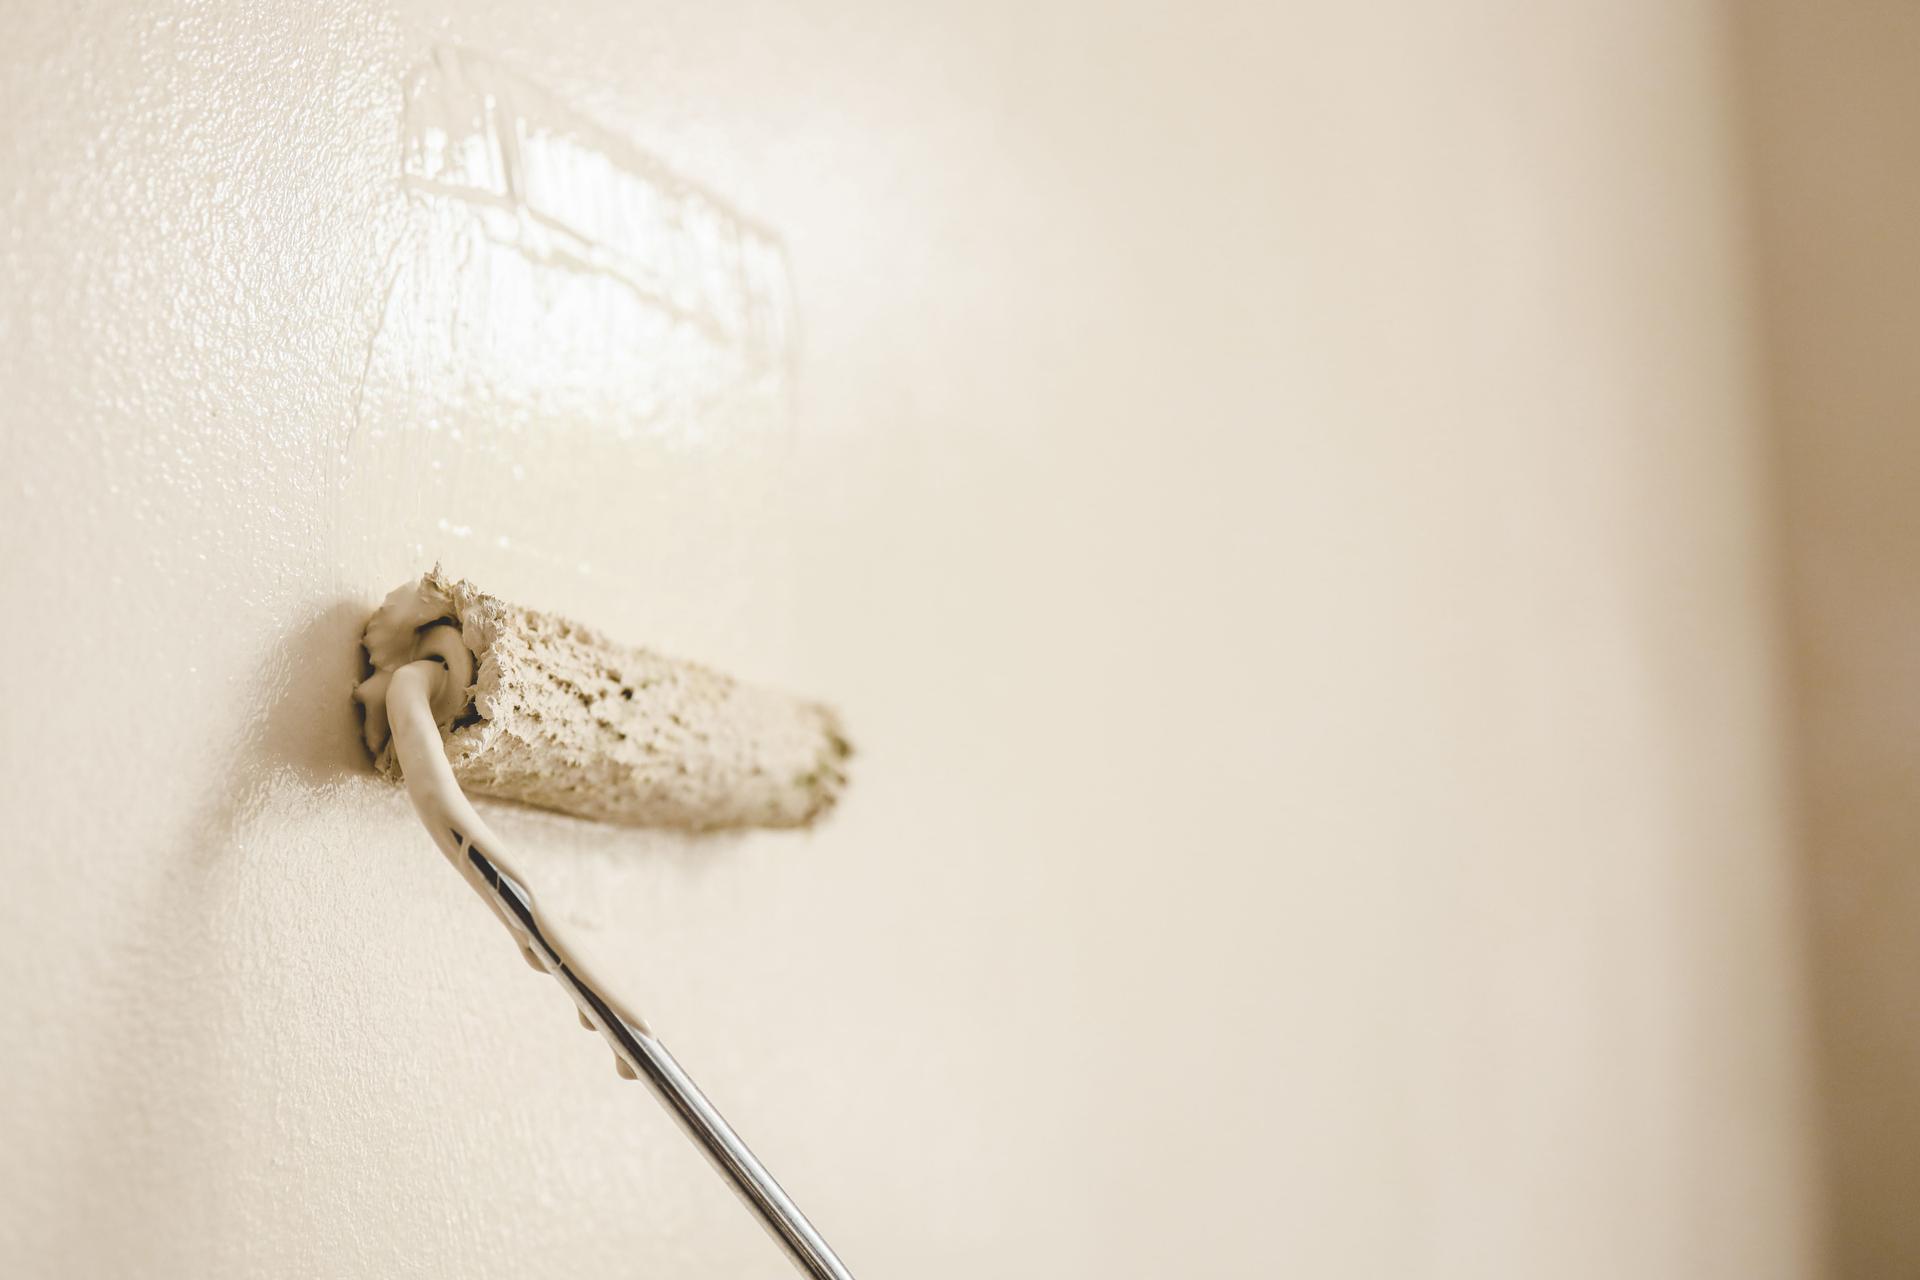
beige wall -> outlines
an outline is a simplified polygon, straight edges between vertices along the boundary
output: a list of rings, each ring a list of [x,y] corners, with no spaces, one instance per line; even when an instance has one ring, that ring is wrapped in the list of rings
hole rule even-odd
[[[8,24],[0,351],[5,700],[0,1249],[21,1275],[770,1275],[779,1260],[693,1152],[524,968],[356,752],[346,700],[364,610],[436,556],[498,592],[839,702],[861,747],[850,803],[818,834],[693,841],[492,810],[551,912],[631,994],[862,1275],[1783,1277],[1812,1274],[1818,1238],[1799,961],[1735,137],[1717,10],[1669,3],[1143,7],[630,5],[521,0],[472,6],[28,7]],[[512,182],[466,146],[492,126],[515,140]]]
[[[1920,595],[1920,222],[1920,8],[1902,3],[1769,3],[1741,11],[1760,235],[1757,242],[1768,322],[1767,366],[1788,573],[1804,818],[1837,1266],[1846,1277],[1900,1277],[1920,1270],[1920,924],[1920,792],[1915,773],[1916,725],[1920,725]]]

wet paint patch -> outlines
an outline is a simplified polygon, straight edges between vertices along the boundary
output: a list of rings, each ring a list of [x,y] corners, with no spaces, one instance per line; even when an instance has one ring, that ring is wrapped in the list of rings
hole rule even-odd
[[[781,368],[787,355],[790,304],[784,252],[773,234],[610,130],[597,126],[541,88],[474,54],[443,45],[407,85],[403,138],[403,173],[410,192],[464,202],[477,212],[493,237],[543,263],[607,277],[737,356],[742,376],[756,376]]]
[[[767,581],[767,559],[782,557],[795,319],[785,251],[773,231],[532,80],[472,51],[441,45],[405,78],[397,181],[405,199],[404,229],[394,244],[353,418],[337,456],[342,559],[356,578],[405,578],[437,560],[563,610],[588,579],[611,577],[634,589],[635,617],[604,620],[665,640],[637,603],[651,594],[688,595],[673,566],[686,560],[718,567],[694,594],[712,603],[711,619],[689,619],[688,643],[706,645],[745,615],[764,623],[785,614],[778,601],[732,599],[738,583]],[[623,479],[623,501],[583,505],[576,490],[582,469]]]

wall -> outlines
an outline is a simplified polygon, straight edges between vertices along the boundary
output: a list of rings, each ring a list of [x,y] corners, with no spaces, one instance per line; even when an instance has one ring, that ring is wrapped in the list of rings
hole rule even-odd
[[[1810,1274],[1819,1238],[1750,328],[1722,34],[1712,7],[1668,4],[1106,7],[525,3],[211,6],[30,4],[12,17],[6,54],[3,473],[6,857],[0,1246],[22,1275],[769,1275],[778,1258],[688,1146],[516,957],[357,753],[348,703],[359,622],[387,587],[436,559],[501,593],[839,703],[861,748],[849,804],[816,834],[685,840],[494,809],[547,909],[652,1020],[861,1275],[1766,1277]]]
[[[1920,1226],[1911,1209],[1920,1193],[1920,1041],[1920,942],[1919,793],[1914,784],[1914,725],[1920,722],[1920,621],[1911,587],[1920,568],[1920,435],[1920,368],[1912,358],[1920,332],[1920,112],[1920,9],[1896,3],[1768,3],[1741,11],[1761,273],[1767,307],[1767,362],[1789,603],[1812,951],[1820,1020],[1827,1161],[1832,1185],[1836,1266],[1848,1277],[1906,1276],[1920,1270]]]

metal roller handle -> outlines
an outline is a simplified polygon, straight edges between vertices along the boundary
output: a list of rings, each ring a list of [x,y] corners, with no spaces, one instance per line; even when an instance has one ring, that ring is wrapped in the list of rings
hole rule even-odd
[[[576,1004],[582,1024],[601,1033],[611,1046],[620,1075],[644,1080],[750,1208],[802,1274],[817,1280],[852,1280],[852,1275],[798,1207],[641,1019],[623,1010],[542,927],[528,891],[499,858],[500,843],[475,812],[453,778],[431,705],[432,692],[449,677],[445,661],[435,656],[397,669],[387,692],[387,709],[408,795],[434,841],[514,935],[528,964],[555,977]]]

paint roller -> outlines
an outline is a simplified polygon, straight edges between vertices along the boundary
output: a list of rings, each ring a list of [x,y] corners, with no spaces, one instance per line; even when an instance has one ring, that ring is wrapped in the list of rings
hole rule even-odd
[[[370,673],[355,690],[367,745],[379,770],[400,780],[434,842],[512,934],[529,965],[556,978],[575,1003],[581,1023],[606,1038],[622,1077],[645,1080],[804,1274],[822,1280],[852,1280],[843,1263],[639,1016],[621,1007],[558,942],[466,793],[525,803],[613,824],[691,829],[807,826],[831,808],[846,780],[847,742],[828,707],[741,682],[698,665],[615,643],[583,625],[493,598],[436,570],[393,590],[365,627],[364,646]]]

